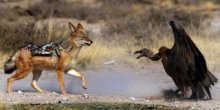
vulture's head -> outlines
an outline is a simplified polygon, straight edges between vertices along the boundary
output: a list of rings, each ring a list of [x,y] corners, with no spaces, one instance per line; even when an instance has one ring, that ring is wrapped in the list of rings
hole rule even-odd
[[[163,46],[159,48],[159,54],[162,55],[166,55],[166,54],[170,49],[164,46]]]
[[[144,48],[140,50],[134,52],[135,56],[136,54],[140,55],[136,58],[138,59],[142,57],[148,57],[148,53],[152,51],[148,50],[150,49]]]

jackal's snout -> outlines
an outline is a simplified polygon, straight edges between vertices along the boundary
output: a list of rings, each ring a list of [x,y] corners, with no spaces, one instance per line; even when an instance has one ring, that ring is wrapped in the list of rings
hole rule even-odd
[[[90,40],[86,42],[85,41],[85,45],[90,46],[93,42],[94,41]]]

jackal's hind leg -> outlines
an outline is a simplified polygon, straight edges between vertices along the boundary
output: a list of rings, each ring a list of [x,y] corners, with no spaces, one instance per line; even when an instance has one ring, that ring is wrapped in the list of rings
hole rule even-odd
[[[33,88],[39,92],[46,93],[46,91],[45,91],[39,87],[37,83],[42,73],[42,70],[34,70],[33,73],[33,77],[31,85]]]
[[[78,72],[73,69],[72,69],[68,71],[67,74],[75,76],[81,79],[82,81],[82,85],[84,89],[87,89],[87,84],[85,76],[81,73]]]
[[[32,70],[30,69],[26,69],[22,71],[18,70],[17,69],[16,73],[9,78],[7,80],[7,91],[8,93],[12,92],[11,88],[12,84],[13,81],[17,80],[22,79],[28,75],[28,73]]]

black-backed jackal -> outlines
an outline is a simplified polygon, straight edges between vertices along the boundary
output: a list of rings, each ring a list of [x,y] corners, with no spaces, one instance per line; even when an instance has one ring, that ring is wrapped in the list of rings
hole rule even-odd
[[[4,68],[6,74],[12,73],[15,69],[16,71],[17,72],[7,79],[7,92],[11,92],[11,86],[13,81],[21,79],[25,77],[31,72],[33,73],[33,77],[32,82],[31,84],[33,88],[40,92],[45,92],[44,90],[40,88],[37,84],[37,82],[41,75],[43,69],[44,70],[55,70],[57,73],[59,85],[61,89],[62,94],[66,94],[63,78],[64,72],[68,74],[70,74],[80,78],[82,81],[83,88],[86,88],[86,80],[83,74],[80,73],[74,70],[73,68],[76,62],[77,57],[83,45],[84,46],[90,46],[93,42],[93,41],[89,39],[87,34],[83,27],[79,22],[76,27],[71,23],[69,21],[69,27],[71,32],[69,37],[65,40],[61,42],[61,43],[42,46],[41,48],[36,46],[37,45],[30,44],[27,46],[18,50],[11,59],[10,59],[5,63]]]

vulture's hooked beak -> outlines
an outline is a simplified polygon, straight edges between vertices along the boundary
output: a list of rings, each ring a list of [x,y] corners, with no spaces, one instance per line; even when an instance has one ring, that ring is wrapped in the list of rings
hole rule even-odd
[[[139,54],[139,56],[135,59],[138,59],[145,56],[142,50],[137,50],[139,51],[135,51],[134,54],[134,55]]]

